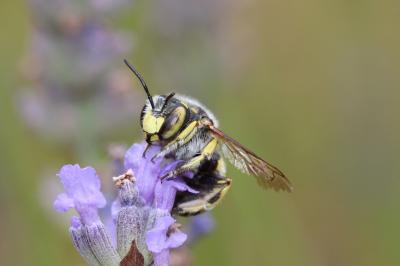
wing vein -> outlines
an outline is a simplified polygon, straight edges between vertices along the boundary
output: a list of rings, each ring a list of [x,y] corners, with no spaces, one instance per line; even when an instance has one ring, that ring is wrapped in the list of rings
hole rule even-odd
[[[288,192],[292,191],[292,186],[290,182],[284,174],[279,169],[265,161],[251,151],[246,148],[238,142],[227,135],[212,125],[206,124],[214,137],[218,139],[219,141],[222,153],[230,162],[234,166],[246,174],[255,176],[260,185],[265,188],[272,188],[277,191],[283,190]]]

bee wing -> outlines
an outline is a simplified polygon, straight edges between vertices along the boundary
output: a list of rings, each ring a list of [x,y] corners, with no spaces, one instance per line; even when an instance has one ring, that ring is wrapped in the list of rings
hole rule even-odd
[[[279,169],[265,161],[251,151],[246,148],[237,141],[228,136],[220,130],[212,125],[209,125],[209,128],[212,133],[219,141],[223,154],[233,165],[244,173],[255,176],[257,179],[259,185],[265,188],[272,188],[277,191],[281,190],[290,192],[293,188],[290,182],[286,177]]]

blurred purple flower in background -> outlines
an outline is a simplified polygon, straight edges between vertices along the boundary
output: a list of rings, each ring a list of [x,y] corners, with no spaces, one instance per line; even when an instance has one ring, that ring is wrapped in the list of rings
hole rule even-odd
[[[212,216],[209,212],[206,212],[199,215],[192,217],[190,220],[186,231],[188,235],[188,244],[192,244],[196,242],[201,237],[210,233],[214,230],[215,226],[215,222],[213,217]]]
[[[122,68],[121,59],[131,50],[132,42],[125,33],[117,31],[108,25],[107,20],[111,16],[127,7],[132,2],[128,0],[119,0],[115,1],[105,0],[77,1],[45,0],[29,0],[29,4],[34,18],[34,26],[30,39],[28,55],[24,63],[24,75],[31,85],[22,92],[18,98],[22,114],[29,126],[43,136],[62,142],[82,143],[91,138],[95,139],[115,128],[124,126],[126,121],[135,117],[137,113],[137,107],[130,77]]]

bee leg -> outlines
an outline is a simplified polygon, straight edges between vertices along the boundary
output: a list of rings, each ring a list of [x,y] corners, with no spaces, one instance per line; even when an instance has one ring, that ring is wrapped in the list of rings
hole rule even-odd
[[[197,131],[198,121],[193,121],[172,141],[164,147],[163,147],[161,151],[154,155],[151,160],[154,162],[157,159],[173,152],[177,150],[178,148],[187,143],[191,140]]]
[[[167,179],[171,178],[188,171],[192,170],[197,169],[204,160],[207,159],[211,158],[217,146],[218,142],[216,138],[214,138],[209,141],[207,145],[203,148],[201,153],[192,158],[188,161],[174,170],[161,177],[161,179],[163,179],[167,178]]]
[[[181,216],[193,216],[212,209],[222,200],[231,186],[231,178],[225,178],[223,179],[218,179],[216,183],[211,188],[209,187],[202,191],[200,190],[198,194],[193,194],[185,192],[178,194],[177,199],[174,205],[172,212]]]
[[[148,142],[147,145],[145,149],[142,154],[142,157],[145,158],[146,158],[146,154],[149,149],[151,146],[150,142],[149,144]]]

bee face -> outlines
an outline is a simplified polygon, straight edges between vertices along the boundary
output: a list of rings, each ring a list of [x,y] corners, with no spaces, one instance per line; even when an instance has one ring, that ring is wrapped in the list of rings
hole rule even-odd
[[[187,107],[183,105],[175,99],[171,99],[173,95],[169,96],[153,96],[154,110],[152,107],[148,99],[142,111],[141,120],[141,124],[142,128],[146,135],[146,139],[148,143],[153,143],[162,141],[170,139],[176,135],[182,127],[187,117]]]

